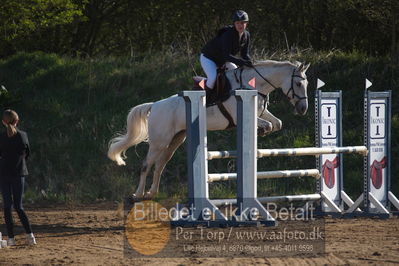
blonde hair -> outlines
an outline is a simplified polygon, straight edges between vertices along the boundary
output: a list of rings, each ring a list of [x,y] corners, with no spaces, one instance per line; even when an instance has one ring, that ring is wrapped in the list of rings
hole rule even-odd
[[[19,116],[18,115],[14,110],[8,109],[3,112],[2,120],[4,125],[6,126],[8,138],[14,136],[17,132],[16,125],[19,120]]]

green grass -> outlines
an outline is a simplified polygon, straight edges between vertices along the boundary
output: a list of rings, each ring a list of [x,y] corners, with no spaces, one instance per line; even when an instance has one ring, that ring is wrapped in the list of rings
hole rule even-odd
[[[140,103],[159,100],[191,87],[191,76],[202,73],[196,56],[188,56],[170,52],[162,54],[148,54],[133,58],[97,58],[79,59],[41,53],[21,53],[0,61],[0,83],[8,89],[9,93],[0,95],[0,103],[3,108],[15,108],[21,116],[20,128],[28,132],[32,149],[32,155],[29,161],[28,189],[25,197],[30,201],[90,202],[98,200],[120,200],[128,194],[133,192],[137,184],[142,160],[146,153],[148,144],[143,143],[127,151],[127,167],[118,167],[106,157],[108,142],[117,132],[123,131],[127,114],[130,108]],[[283,130],[259,139],[259,148],[274,148],[314,146],[314,90],[316,79],[320,78],[328,84],[322,90],[343,90],[343,109],[344,145],[362,145],[364,77],[368,78],[374,83],[372,90],[395,90],[399,85],[399,67],[390,63],[388,58],[371,58],[356,52],[348,54],[337,51],[322,53],[308,50],[294,55],[276,54],[275,59],[287,59],[311,62],[313,66],[308,70],[309,90],[309,110],[307,116],[294,116],[292,107],[281,92],[275,92],[271,97],[270,111],[283,121]],[[186,182],[186,159],[184,145],[181,146],[167,166],[161,180],[160,198],[185,199],[187,191]],[[259,196],[314,192],[315,182],[311,178],[265,180],[259,181]],[[362,190],[362,161],[359,157],[345,156],[345,189],[352,195],[358,195]],[[299,157],[295,158],[270,158],[258,161],[258,167],[261,171],[284,169],[311,168],[315,165],[314,158]],[[397,92],[393,91],[392,156],[392,191],[399,195],[398,165],[394,163],[398,158],[399,103]],[[209,132],[208,137],[208,150],[222,150],[235,149],[235,131],[222,132]],[[216,198],[225,198],[235,196],[235,182],[211,184],[210,195]],[[234,171],[234,160],[220,160],[209,163],[209,172],[221,172]]]

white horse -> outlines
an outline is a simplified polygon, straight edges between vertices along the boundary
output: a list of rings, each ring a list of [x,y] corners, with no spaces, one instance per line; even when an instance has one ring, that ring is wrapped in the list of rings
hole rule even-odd
[[[149,149],[146,157],[142,165],[139,184],[133,198],[152,198],[159,190],[160,177],[165,166],[179,146],[185,141],[186,133],[185,103],[183,98],[175,95],[168,98],[152,103],[144,103],[131,109],[127,118],[126,134],[111,139],[108,153],[108,157],[119,165],[125,165],[125,151],[130,147],[145,141],[149,142]],[[238,89],[243,84],[247,84],[254,76],[256,80],[256,89],[262,97],[259,97],[258,112],[258,127],[265,133],[280,130],[282,126],[282,122],[267,110],[268,94],[277,88],[281,88],[299,114],[304,115],[308,109],[307,90],[308,81],[305,73],[310,66],[300,63],[280,62],[268,60],[257,63],[253,68],[245,67],[227,71],[226,76],[230,82],[232,89]],[[224,130],[230,123],[216,105],[207,108],[207,130]],[[223,104],[234,122],[236,124],[236,102],[235,97],[230,97]],[[153,181],[150,190],[145,194],[146,178],[154,164]]]

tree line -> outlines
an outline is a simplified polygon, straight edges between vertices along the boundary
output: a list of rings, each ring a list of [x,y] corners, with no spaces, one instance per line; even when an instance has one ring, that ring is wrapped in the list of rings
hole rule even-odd
[[[20,51],[41,51],[57,54],[88,57],[113,55],[118,56],[133,56],[150,51],[166,49],[178,49],[197,54],[205,42],[211,38],[220,27],[231,22],[231,13],[236,9],[242,9],[248,12],[250,19],[249,29],[252,37],[252,48],[262,52],[271,52],[282,49],[309,48],[316,50],[328,50],[337,49],[345,51],[359,51],[370,55],[389,56],[396,61],[399,57],[399,0],[256,0],[248,1],[226,0],[171,0],[165,1],[149,0],[145,1],[127,0],[9,0],[0,2],[0,57],[6,57]]]

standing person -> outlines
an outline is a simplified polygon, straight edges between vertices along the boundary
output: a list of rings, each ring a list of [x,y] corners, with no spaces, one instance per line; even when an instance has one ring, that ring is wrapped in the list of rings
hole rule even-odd
[[[226,69],[234,69],[238,66],[252,66],[251,58],[249,54],[250,36],[249,32],[246,30],[249,20],[248,14],[242,10],[236,10],[233,15],[233,24],[225,27],[219,30],[217,36],[215,37],[205,45],[201,51],[200,60],[201,65],[204,71],[207,76],[206,87],[207,90],[214,88],[217,76],[217,68],[226,65]],[[240,53],[240,58],[235,55]]]
[[[8,245],[12,246],[16,245],[14,236],[13,223],[11,208],[13,205],[26,232],[26,237],[28,245],[35,245],[36,241],[31,229],[30,223],[22,205],[22,201],[24,190],[24,184],[25,178],[28,174],[26,163],[26,159],[28,158],[30,151],[27,133],[18,129],[17,126],[19,119],[18,114],[14,111],[9,109],[4,111],[2,118],[2,124],[6,127],[6,131],[0,134],[0,186],[2,194],[4,206],[4,215],[8,236]]]

